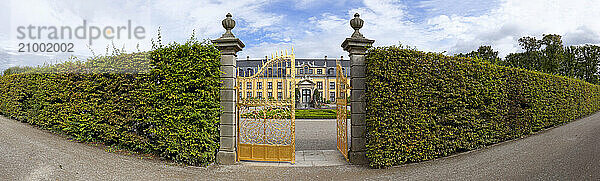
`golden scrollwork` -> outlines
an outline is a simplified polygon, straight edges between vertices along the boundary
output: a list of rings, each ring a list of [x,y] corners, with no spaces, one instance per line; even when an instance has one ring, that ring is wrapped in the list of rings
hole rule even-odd
[[[345,158],[348,159],[348,118],[347,116],[349,111],[348,106],[349,108],[348,99],[348,91],[350,90],[350,86],[348,84],[348,79],[345,75],[342,68],[340,60],[336,60],[336,102],[337,124],[337,146],[338,150],[342,153]]]
[[[238,110],[238,160],[273,161],[286,161],[295,162],[295,94],[294,90],[296,85],[295,78],[295,56],[292,49],[291,54],[288,54],[287,50],[273,54],[269,60],[263,64],[255,74],[244,77],[238,76],[236,86],[237,91],[242,93],[243,87],[247,85],[253,86],[260,82],[281,82],[280,94],[276,97],[248,96],[245,98],[238,96],[237,108]],[[260,95],[264,95],[261,91]]]

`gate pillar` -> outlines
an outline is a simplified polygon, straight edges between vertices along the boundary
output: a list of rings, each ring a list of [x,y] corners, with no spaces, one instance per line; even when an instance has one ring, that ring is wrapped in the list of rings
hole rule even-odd
[[[237,128],[236,102],[238,94],[235,87],[237,74],[236,73],[236,62],[237,52],[242,50],[245,46],[240,40],[233,35],[231,31],[235,26],[235,21],[231,18],[232,16],[229,12],[221,23],[226,30],[226,32],[221,37],[211,41],[221,52],[221,63],[220,70],[223,72],[220,77],[222,82],[222,90],[220,90],[220,99],[223,112],[220,118],[219,132],[220,136],[220,147],[217,156],[217,163],[222,164],[234,164],[237,159],[236,155],[237,135]]]
[[[355,30],[351,37],[345,39],[341,46],[345,51],[349,52],[350,63],[351,109],[351,123],[350,130],[351,134],[350,145],[348,156],[349,161],[353,164],[367,164],[368,160],[366,157],[366,126],[365,117],[366,111],[365,92],[366,76],[365,57],[367,49],[372,46],[374,40],[366,39],[358,30],[363,27],[364,21],[359,18],[359,14],[356,13],[350,23],[351,27]]]

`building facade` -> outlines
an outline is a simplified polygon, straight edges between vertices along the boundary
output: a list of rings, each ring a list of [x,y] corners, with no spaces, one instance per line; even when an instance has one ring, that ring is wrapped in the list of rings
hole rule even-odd
[[[314,99],[324,103],[330,102],[334,103],[336,99],[336,59],[328,59],[326,55],[324,58],[296,58],[294,67],[296,70],[296,86],[292,85],[283,85],[286,78],[290,78],[288,69],[292,66],[288,65],[280,66],[286,68],[277,68],[274,70],[268,67],[261,77],[257,81],[251,82],[245,82],[246,85],[239,85],[239,94],[240,98],[265,98],[282,99],[287,94],[292,95],[296,94],[295,88],[298,88],[300,107],[305,107]],[[247,56],[246,59],[237,59],[237,76],[246,77],[252,76],[259,71],[265,62],[267,62],[267,57],[260,59],[251,59]],[[345,60],[341,57],[342,72],[349,78],[349,61]]]

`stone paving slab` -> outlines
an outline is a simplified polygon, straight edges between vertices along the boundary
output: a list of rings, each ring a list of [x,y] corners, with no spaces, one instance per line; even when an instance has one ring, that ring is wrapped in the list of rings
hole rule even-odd
[[[241,161],[240,164],[250,166],[264,166],[287,167],[303,167],[326,166],[331,166],[350,165],[343,156],[338,150],[306,150],[304,151],[296,151],[296,161],[294,164],[287,162],[271,162],[249,161]]]

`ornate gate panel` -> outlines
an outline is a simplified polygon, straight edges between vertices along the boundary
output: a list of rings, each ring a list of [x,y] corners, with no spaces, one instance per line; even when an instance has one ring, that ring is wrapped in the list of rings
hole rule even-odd
[[[350,86],[348,84],[348,79],[344,73],[340,60],[336,60],[336,97],[337,129],[337,146],[338,150],[342,153],[345,158],[348,159],[348,116],[347,118],[348,112],[348,91],[350,90]]]
[[[292,49],[290,56],[286,51],[271,56],[271,59],[266,62],[254,73],[250,73],[246,76],[237,76],[237,89],[239,93],[237,106],[238,112],[238,147],[237,156],[238,160],[270,161],[284,161],[295,162],[295,93],[294,91],[296,86],[295,77],[295,56]]]

